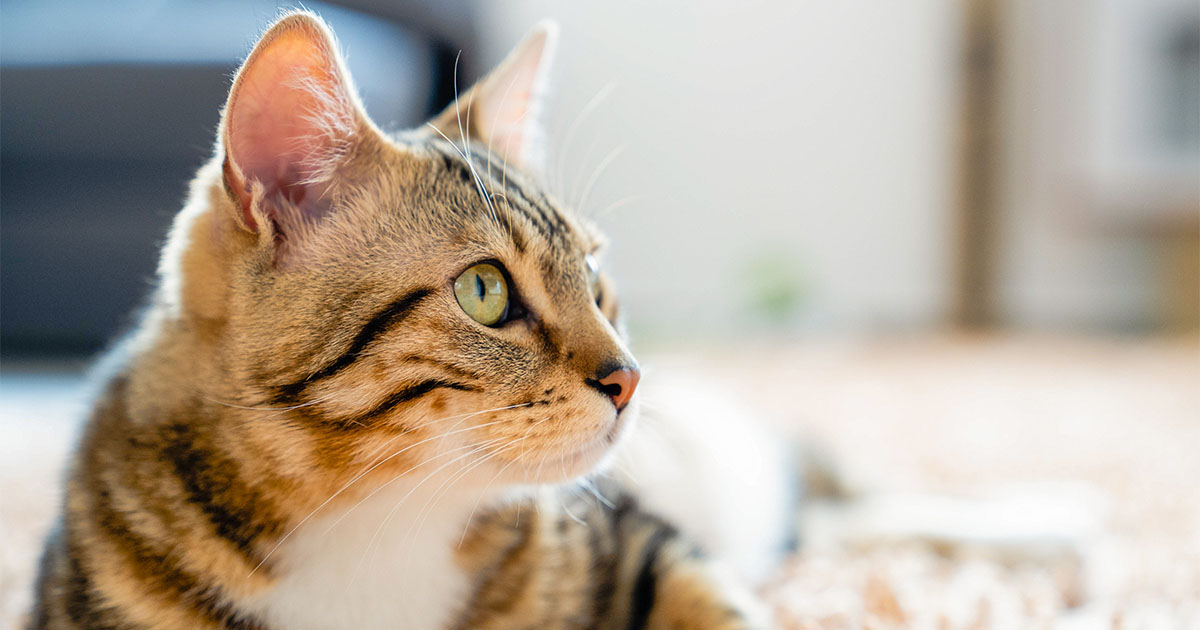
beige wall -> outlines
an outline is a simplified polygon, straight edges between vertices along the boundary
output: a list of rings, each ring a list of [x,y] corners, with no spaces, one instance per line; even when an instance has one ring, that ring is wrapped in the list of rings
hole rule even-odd
[[[806,288],[804,307],[785,321],[802,329],[853,331],[934,326],[943,321],[949,300],[949,222],[952,91],[953,3],[948,0],[903,2],[559,2],[526,0],[502,3],[480,2],[482,62],[492,64],[539,18],[558,18],[563,34],[551,108],[553,138],[559,142],[590,99],[612,81],[616,88],[579,127],[569,147],[553,146],[552,156],[563,163],[560,192],[574,200],[593,170],[618,145],[625,148],[595,185],[585,212],[634,195],[635,200],[601,219],[613,240],[610,263],[621,282],[634,327],[649,336],[659,333],[735,332],[764,320],[755,314],[749,268],[768,259],[787,266]]]
[[[960,65],[959,3],[954,0],[806,2],[625,2],[523,0],[480,3],[482,63],[494,63],[535,20],[556,17],[564,28],[550,113],[557,189],[571,201],[613,148],[625,147],[594,187],[585,212],[630,197],[635,200],[601,219],[613,240],[610,263],[622,284],[634,327],[645,334],[735,334],[771,324],[790,329],[858,333],[922,330],[944,326],[952,300],[955,224],[954,196]],[[1022,329],[1069,331],[1153,330],[1161,324],[1172,287],[1167,279],[1171,234],[1137,213],[1193,195],[1200,182],[1200,155],[1167,163],[1124,146],[1129,107],[1146,99],[1153,62],[1124,88],[1112,71],[1136,63],[1135,38],[1146,29],[1120,30],[1128,22],[1162,23],[1148,12],[1189,6],[1189,0],[1084,0],[1066,3],[999,0],[1004,39],[999,69],[1000,142],[993,305],[998,323]],[[763,275],[750,270],[761,265],[786,271],[770,282],[804,287],[802,307],[773,321],[754,308]],[[569,146],[560,144],[586,103],[611,82],[617,87],[577,129]],[[1161,175],[1185,183],[1179,191],[1140,176],[1138,169],[1162,166]],[[1183,227],[1195,248],[1195,221]]]

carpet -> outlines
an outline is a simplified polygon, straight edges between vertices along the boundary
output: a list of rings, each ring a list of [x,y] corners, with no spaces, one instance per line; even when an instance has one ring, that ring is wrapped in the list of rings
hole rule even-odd
[[[924,337],[904,340],[748,342],[642,353],[648,369],[692,371],[722,384],[789,429],[801,429],[818,440],[856,486],[887,490],[895,496],[973,498],[997,492],[1028,492],[1023,515],[1050,516],[1066,504],[1083,506],[1096,522],[1069,554],[1007,549],[1003,543],[963,547],[883,530],[856,537],[854,544],[825,544],[816,534],[760,588],[784,629],[845,629],[1195,629],[1200,626],[1200,347],[1195,340],[1109,340],[987,337],[975,338]],[[30,585],[42,538],[57,506],[62,467],[85,403],[84,391],[74,368],[8,364],[0,379],[0,627],[14,627],[30,605]]]

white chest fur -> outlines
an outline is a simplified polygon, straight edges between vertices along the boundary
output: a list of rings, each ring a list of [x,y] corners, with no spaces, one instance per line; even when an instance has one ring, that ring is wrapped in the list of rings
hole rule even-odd
[[[280,580],[275,588],[246,604],[270,627],[293,630],[384,629],[434,630],[449,627],[469,595],[470,579],[456,564],[454,556],[468,518],[476,504],[477,494],[449,492],[439,498],[432,496],[440,484],[432,483],[415,490],[398,482],[352,508],[314,518],[300,526],[271,556]]]

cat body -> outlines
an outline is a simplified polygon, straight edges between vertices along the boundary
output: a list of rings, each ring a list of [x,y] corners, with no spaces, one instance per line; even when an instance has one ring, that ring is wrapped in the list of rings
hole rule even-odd
[[[748,628],[766,625],[751,597],[704,552],[730,540],[731,518],[715,519],[699,547],[663,516],[686,513],[672,484],[658,486],[660,500],[635,496],[639,472],[670,466],[673,456],[629,435],[637,414],[639,370],[618,330],[616,291],[595,263],[604,242],[596,230],[544,192],[536,181],[536,117],[555,31],[542,25],[499,67],[424,129],[385,135],[366,118],[328,28],[312,14],[296,11],[272,25],[239,71],[222,117],[216,153],[195,180],[163,253],[158,288],[136,331],[118,347],[70,468],[62,517],[45,550],[34,613],[35,628],[667,628]],[[783,459],[770,456],[737,482],[770,497],[734,490],[747,506],[767,505],[784,493]],[[750,530],[759,549],[726,545],[759,571],[784,528],[778,523]]]

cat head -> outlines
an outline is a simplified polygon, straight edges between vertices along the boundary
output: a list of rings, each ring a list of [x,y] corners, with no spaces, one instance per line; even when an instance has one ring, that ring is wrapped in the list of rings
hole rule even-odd
[[[630,416],[639,370],[617,330],[616,293],[597,263],[603,241],[595,229],[542,189],[537,176],[539,110],[556,35],[553,25],[538,26],[503,63],[422,128],[386,135],[366,115],[329,29],[313,14],[296,11],[271,26],[236,75],[221,121],[216,158],[197,181],[191,211],[183,214],[167,257],[179,263],[163,275],[180,283],[174,311],[194,356],[214,357],[205,380],[212,400],[236,399],[256,437],[274,458],[310,459],[332,467],[358,464],[381,444],[413,445],[396,466],[438,458],[509,480],[550,481],[586,473],[610,449]]]

